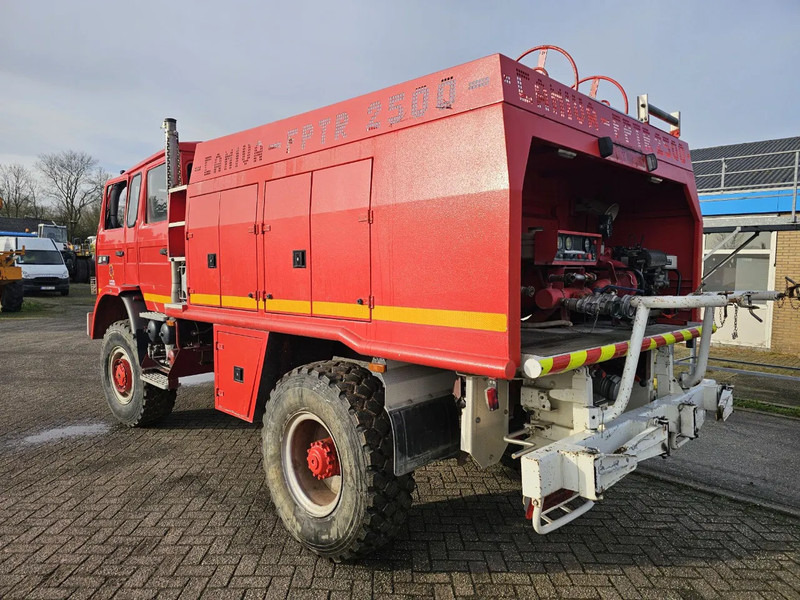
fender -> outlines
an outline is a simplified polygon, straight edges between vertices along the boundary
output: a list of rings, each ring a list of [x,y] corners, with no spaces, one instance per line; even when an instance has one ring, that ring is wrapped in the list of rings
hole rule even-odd
[[[146,321],[139,315],[148,309],[139,290],[129,292],[125,292],[119,295],[105,294],[99,297],[96,303],[94,311],[87,313],[87,335],[92,339],[102,339],[108,326],[116,321],[129,318],[134,332],[145,329]]]

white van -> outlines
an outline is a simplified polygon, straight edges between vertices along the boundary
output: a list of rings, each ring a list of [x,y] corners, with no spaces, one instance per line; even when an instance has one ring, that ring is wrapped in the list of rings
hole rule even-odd
[[[22,268],[24,294],[26,295],[32,292],[59,292],[64,296],[69,295],[69,275],[62,256],[52,239],[20,236],[0,236],[0,250],[12,250],[25,249],[25,254],[16,258],[16,264]]]

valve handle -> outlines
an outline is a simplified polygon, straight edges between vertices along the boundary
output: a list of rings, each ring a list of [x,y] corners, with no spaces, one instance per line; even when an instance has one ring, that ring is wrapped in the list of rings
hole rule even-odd
[[[583,83],[590,81],[592,81],[589,96],[595,100],[597,97],[597,93],[600,81],[607,81],[615,85],[622,95],[624,102],[624,113],[627,114],[629,107],[629,103],[627,95],[623,87],[615,80],[609,77],[601,75],[591,75],[593,76],[586,77],[578,81],[578,86]],[[611,106],[607,100],[600,101],[608,106]]]
[[[526,56],[534,52],[539,51],[539,58],[537,66],[532,70],[540,72],[549,77],[548,72],[544,69],[548,50],[554,50],[566,57],[570,64],[574,75],[575,81],[570,87],[577,90],[579,83],[579,77],[576,64],[571,55],[561,48],[553,45],[540,45],[532,48],[524,52],[517,58],[517,62],[521,61]]]

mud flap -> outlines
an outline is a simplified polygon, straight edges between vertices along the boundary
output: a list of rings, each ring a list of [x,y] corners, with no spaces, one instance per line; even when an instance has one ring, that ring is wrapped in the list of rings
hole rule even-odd
[[[388,411],[391,423],[394,442],[394,473],[397,477],[434,461],[454,456],[458,453],[460,445],[459,415],[453,396],[449,395],[411,404]]]

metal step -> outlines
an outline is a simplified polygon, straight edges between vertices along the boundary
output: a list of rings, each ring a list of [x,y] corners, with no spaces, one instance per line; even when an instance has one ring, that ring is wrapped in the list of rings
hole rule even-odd
[[[154,311],[145,311],[140,313],[140,317],[144,319],[160,321],[164,321],[168,318],[166,314]]]
[[[170,389],[170,381],[167,375],[159,371],[142,372],[142,381],[150,384],[161,389],[167,390]]]
[[[184,311],[189,307],[184,301],[180,303],[165,303],[164,306],[165,309]]]

